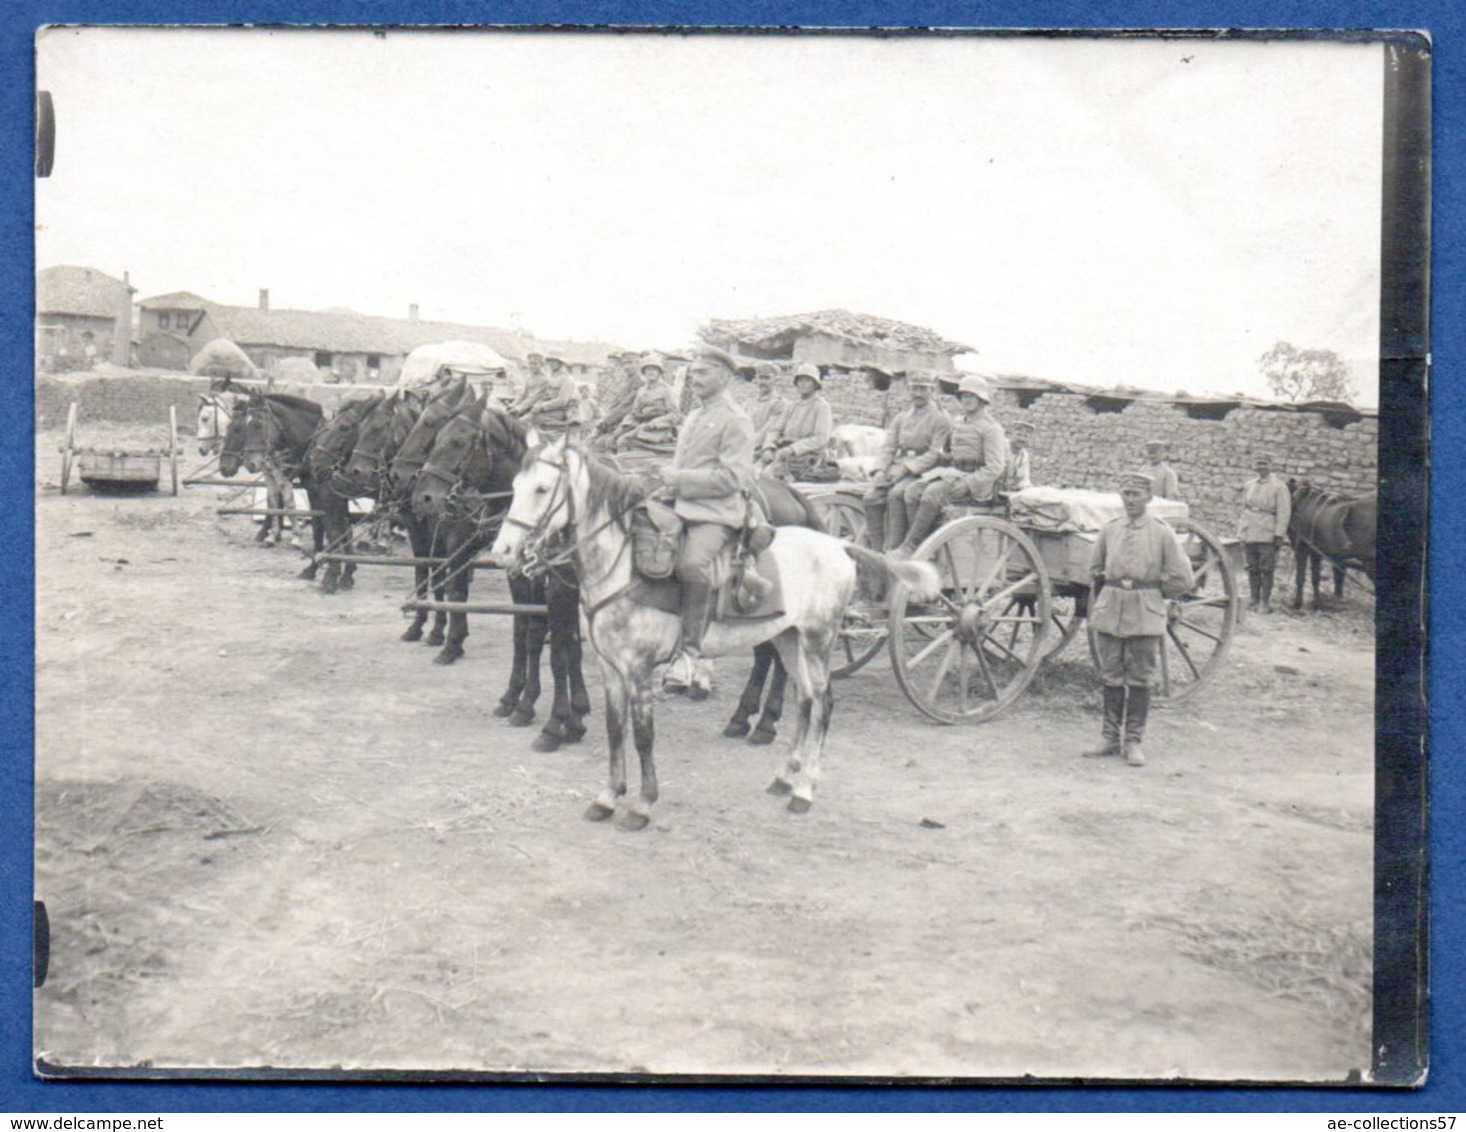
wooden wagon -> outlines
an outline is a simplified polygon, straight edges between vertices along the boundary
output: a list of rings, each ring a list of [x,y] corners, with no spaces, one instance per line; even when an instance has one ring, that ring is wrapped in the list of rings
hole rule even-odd
[[[69,492],[73,476],[91,487],[127,490],[156,490],[162,479],[165,458],[170,472],[171,494],[177,496],[179,487],[176,408],[169,406],[168,440],[166,449],[129,450],[116,447],[78,447],[76,440],[78,405],[74,401],[69,407],[62,456],[60,487],[62,495]]]
[[[1100,517],[1121,512],[1118,495],[1040,488],[1016,495],[997,511],[959,510],[925,540],[912,557],[932,562],[942,577],[942,593],[934,603],[918,603],[899,585],[882,601],[857,603],[848,615],[835,660],[835,675],[851,675],[885,648],[902,691],[921,712],[941,723],[976,722],[996,717],[1022,694],[1043,664],[1057,656],[1085,627],[1091,583],[1089,565]],[[1194,694],[1219,672],[1237,624],[1240,606],[1231,548],[1187,514],[1185,505],[1157,500],[1152,511],[1175,529],[1196,575],[1193,591],[1169,602],[1157,701],[1175,703]],[[865,521],[859,484],[801,485],[834,534],[863,540]]]

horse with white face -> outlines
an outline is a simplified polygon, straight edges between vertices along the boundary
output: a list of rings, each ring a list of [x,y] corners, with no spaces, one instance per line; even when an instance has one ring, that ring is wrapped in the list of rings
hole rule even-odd
[[[630,513],[644,500],[644,485],[561,439],[528,453],[514,484],[513,501],[491,552],[503,560],[538,557],[547,541],[564,532],[580,582],[582,610],[605,677],[610,781],[584,814],[590,821],[610,818],[627,791],[625,735],[629,717],[641,770],[640,793],[620,819],[624,828],[641,829],[649,823],[658,794],[654,755],[654,669],[677,655],[681,632],[681,616],[640,602],[631,554]],[[767,790],[789,796],[788,809],[801,814],[811,806],[830,717],[829,655],[856,587],[856,560],[876,567],[928,597],[936,594],[937,572],[929,563],[894,560],[815,531],[794,527],[779,529],[769,549],[782,582],[782,614],[757,620],[714,620],[702,643],[703,656],[746,652],[765,640],[773,642],[796,687],[799,722],[788,753]]]

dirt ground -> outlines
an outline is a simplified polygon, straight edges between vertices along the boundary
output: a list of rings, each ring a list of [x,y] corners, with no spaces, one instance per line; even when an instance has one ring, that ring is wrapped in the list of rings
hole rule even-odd
[[[669,698],[657,712],[662,801],[653,827],[635,835],[579,817],[606,777],[598,673],[587,741],[548,755],[490,713],[507,676],[508,622],[476,618],[465,659],[449,669],[430,664],[435,650],[397,642],[408,572],[364,569],[355,592],[326,597],[298,579],[295,551],[255,547],[249,519],[216,517],[217,488],[129,497],[58,493],[57,436],[38,440],[36,884],[53,929],[49,980],[36,996],[35,1054],[50,1066],[450,1069],[519,1072],[1341,1080],[1369,1063],[1373,812],[1372,611],[1355,595],[1340,612],[1248,619],[1219,678],[1187,705],[1154,714],[1145,769],[1075,756],[1098,732],[1098,690],[1081,649],[1043,673],[1011,712],[979,727],[939,728],[903,700],[884,658],[840,684],[821,790],[809,815],[793,816],[763,790],[780,755],[720,738],[743,666],[721,663],[722,688],[705,704]]]

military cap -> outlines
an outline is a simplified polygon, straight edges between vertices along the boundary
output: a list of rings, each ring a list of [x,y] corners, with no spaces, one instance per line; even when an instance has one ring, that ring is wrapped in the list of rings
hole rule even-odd
[[[929,370],[914,370],[907,373],[906,380],[908,388],[924,387],[929,388],[936,388],[936,375]]]
[[[777,376],[778,368],[772,362],[763,361],[756,363],[754,370],[754,376],[759,379],[768,378],[773,378]]]
[[[1025,420],[1019,420],[1008,424],[1005,427],[1007,432],[1014,433],[1030,433],[1034,432],[1036,427],[1031,421]]]
[[[1163,449],[1170,449],[1170,441],[1162,439],[1150,439],[1145,442],[1145,448],[1150,449],[1156,448]]]
[[[1121,475],[1119,485],[1121,489],[1136,487],[1142,487],[1149,492],[1153,491],[1153,481],[1150,475],[1138,472],[1129,472]]]
[[[822,387],[823,379],[819,367],[812,363],[803,363],[794,370],[792,377],[796,381],[800,378],[809,378],[814,380],[818,386]]]
[[[714,346],[701,346],[694,353],[694,360],[713,363],[724,367],[734,374],[739,372],[740,366],[734,356],[726,351]]]
[[[967,374],[962,377],[958,384],[957,389],[958,394],[972,394],[989,403],[992,399],[992,392],[989,383],[979,375]]]

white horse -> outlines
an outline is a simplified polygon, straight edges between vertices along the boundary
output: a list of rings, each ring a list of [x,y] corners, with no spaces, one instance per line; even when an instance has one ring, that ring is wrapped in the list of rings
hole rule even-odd
[[[561,438],[529,453],[514,482],[513,501],[491,553],[502,560],[550,560],[553,537],[564,530],[580,584],[582,608],[606,684],[606,720],[610,760],[609,783],[584,814],[590,821],[610,819],[627,790],[625,735],[628,716],[641,765],[640,795],[620,820],[625,829],[644,829],[659,795],[654,760],[654,668],[670,660],[680,647],[681,616],[640,602],[638,576],[633,571],[628,515],[645,498],[644,482],[620,472]],[[809,810],[820,771],[820,757],[830,719],[829,655],[856,587],[856,561],[872,566],[929,598],[938,590],[937,572],[929,563],[894,560],[810,529],[780,527],[770,547],[782,585],[782,614],[758,620],[713,621],[703,641],[704,656],[746,652],[765,640],[773,642],[798,691],[798,725],[786,757],[768,789],[771,794],[789,795],[788,809],[798,814]]]

